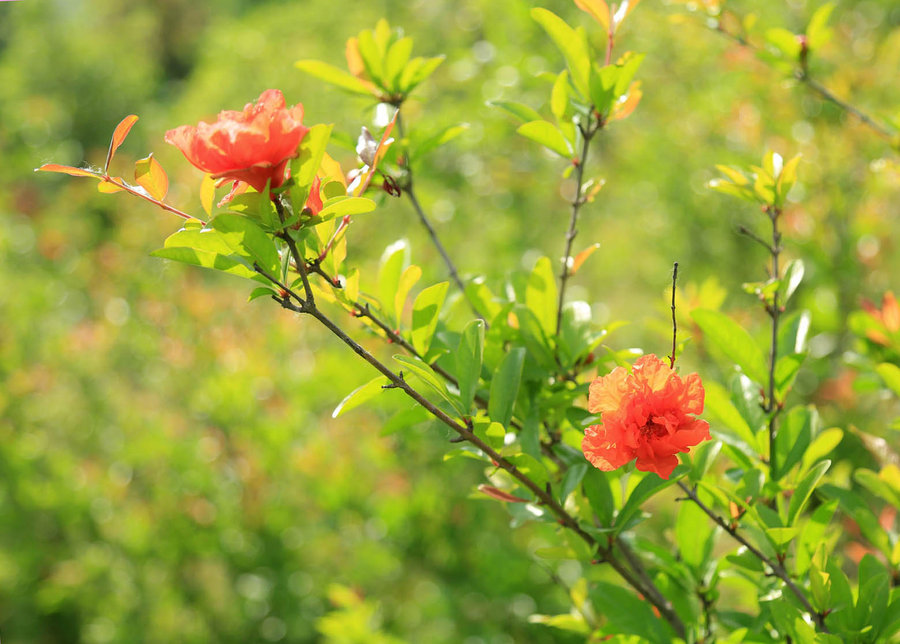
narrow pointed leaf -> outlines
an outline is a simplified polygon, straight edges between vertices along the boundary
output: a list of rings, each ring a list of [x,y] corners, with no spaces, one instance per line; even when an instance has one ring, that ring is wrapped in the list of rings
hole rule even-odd
[[[109,166],[117,150],[122,144],[133,126],[139,117],[135,115],[128,115],[116,127],[112,136],[104,168],[104,171],[108,173]]]

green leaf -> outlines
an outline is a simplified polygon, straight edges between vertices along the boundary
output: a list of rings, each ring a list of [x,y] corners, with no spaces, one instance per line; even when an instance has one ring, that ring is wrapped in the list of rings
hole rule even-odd
[[[467,414],[470,410],[475,397],[482,368],[485,329],[483,320],[472,320],[466,327],[460,337],[460,341],[455,356],[456,370],[461,403]]]
[[[497,296],[479,279],[468,282],[465,287],[466,298],[473,304],[478,312],[487,320],[493,320],[501,310],[502,306],[499,302]]]
[[[785,270],[783,277],[781,278],[778,292],[779,298],[779,304],[783,306],[787,303],[801,282],[804,274],[804,265],[801,259],[797,259],[790,262]]]
[[[257,299],[261,297],[266,297],[275,296],[277,293],[268,287],[258,287],[253,289],[248,297],[248,302]]]
[[[324,205],[318,216],[314,218],[313,223],[317,224],[324,223],[338,217],[368,213],[376,209],[376,203],[370,199],[362,197],[351,197],[341,195],[327,200]]]
[[[302,208],[308,198],[310,188],[322,162],[331,133],[334,125],[318,124],[309,129],[300,144],[298,151],[298,157],[291,162],[291,177],[295,180],[295,185],[291,190],[291,198],[296,208]]]
[[[252,262],[267,270],[272,275],[278,274],[280,263],[279,255],[273,239],[249,218],[240,215],[224,213],[217,216],[210,222],[210,226],[220,234],[225,242],[235,254],[249,258]]]
[[[457,125],[447,126],[414,146],[410,153],[413,158],[420,159],[435,149],[443,145],[456,138],[468,129],[468,124],[459,124]]]
[[[375,41],[375,33],[371,30],[363,30],[358,34],[357,41],[359,53],[368,76],[378,85],[386,90],[384,79],[383,60],[384,52],[380,50]]]
[[[784,355],[777,360],[775,371],[775,379],[777,398],[782,400],[792,385],[805,359],[805,354],[794,354],[792,355]]]
[[[568,74],[567,70],[563,70],[557,77],[552,88],[550,104],[551,112],[558,121],[562,121],[565,115],[568,104]]]
[[[803,469],[809,468],[812,464],[828,455],[839,444],[843,438],[844,433],[842,429],[834,427],[823,431],[813,439],[803,456]]]
[[[294,63],[296,68],[319,79],[353,93],[369,96],[373,94],[371,86],[352,75],[336,67],[320,61],[314,60],[301,60]]]
[[[392,358],[407,370],[413,373],[432,392],[448,403],[463,415],[465,412],[461,408],[458,401],[450,395],[444,383],[437,375],[430,366],[416,358],[403,355],[394,355]]]
[[[393,92],[397,92],[402,91],[399,82],[401,76],[410,59],[413,45],[413,40],[407,36],[399,39],[390,46],[384,61],[384,83],[389,90]]]
[[[545,334],[551,338],[556,332],[556,313],[558,292],[550,259],[546,257],[541,257],[537,261],[528,279],[525,297],[527,307],[533,312]]]
[[[590,634],[591,630],[580,613],[573,614],[567,613],[568,614],[550,615],[534,614],[530,615],[528,619],[529,623],[539,624],[582,635],[586,635]]]
[[[623,529],[634,515],[640,511],[640,506],[649,498],[660,490],[673,484],[688,471],[684,466],[678,466],[668,479],[664,479],[654,473],[646,473],[631,493],[616,518],[615,524],[617,528]]]
[[[793,61],[798,59],[800,51],[800,45],[795,34],[788,30],[783,28],[773,28],[766,31],[765,38],[773,47],[787,58]]]
[[[400,240],[387,247],[381,257],[378,278],[378,298],[385,315],[396,322],[399,318],[401,311],[396,311],[395,302],[395,297],[400,285],[401,276],[409,260],[409,246],[407,240]]]
[[[589,96],[589,82],[591,63],[592,58],[584,34],[573,29],[555,14],[548,10],[541,8],[533,8],[530,15],[542,26],[564,56],[572,77],[572,81],[576,89],[585,97]]]
[[[725,315],[717,311],[705,309],[695,309],[691,315],[709,341],[721,350],[726,356],[740,367],[746,375],[758,383],[767,382],[767,371],[764,357],[762,352],[750,334],[742,327]]]
[[[442,55],[435,57],[428,58],[418,57],[413,59],[404,69],[398,84],[399,89],[403,94],[407,94],[432,74],[443,61],[446,58]]]
[[[773,481],[777,481],[791,470],[793,466],[800,462],[814,435],[817,433],[818,415],[813,406],[808,407],[796,407],[790,410],[781,423],[776,435],[775,443],[776,455],[770,455],[772,473],[771,477]]]
[[[399,329],[405,308],[407,299],[409,292],[418,281],[422,274],[422,269],[416,265],[409,265],[402,272],[395,291],[393,295],[393,306],[394,316],[392,316],[394,327]]]
[[[675,534],[676,540],[682,560],[697,571],[702,569],[711,555],[716,525],[710,521],[705,513],[696,503],[688,502],[679,503],[678,515],[675,524]],[[711,499],[700,497],[707,505],[711,505]],[[702,489],[697,493],[705,495]]]
[[[427,353],[437,326],[440,312],[449,287],[449,282],[442,282],[424,289],[416,298],[413,306],[412,321],[412,342],[415,349],[423,356]],[[469,406],[464,404],[465,408]]]
[[[887,387],[891,389],[894,393],[900,396],[900,367],[893,364],[884,362],[876,366],[876,371]]]
[[[563,157],[568,159],[572,158],[574,154],[565,137],[558,127],[548,121],[541,120],[539,121],[531,121],[520,126],[517,130],[518,133],[540,144]]]
[[[507,429],[513,416],[513,408],[518,392],[525,355],[525,348],[517,347],[510,350],[500,363],[491,381],[490,396],[488,407],[488,412],[491,419],[502,424]]]
[[[729,393],[718,382],[705,382],[705,402],[707,410],[723,424],[739,439],[751,449],[758,452],[760,449],[756,439],[756,434],[751,429],[731,400]]]
[[[752,433],[756,434],[765,424],[767,419],[765,414],[760,405],[762,399],[759,385],[743,374],[736,374],[731,381],[731,400],[738,411],[747,424]]]
[[[583,490],[597,519],[602,527],[606,527],[612,525],[613,514],[615,507],[615,503],[608,478],[608,474],[592,467],[588,471],[582,479]]]
[[[831,460],[824,460],[815,464],[798,484],[791,497],[788,512],[788,525],[793,525],[800,513],[804,508],[819,481],[831,465]]]
[[[810,327],[811,317],[809,311],[804,310],[792,313],[784,317],[779,328],[778,339],[778,355],[799,354],[804,354],[806,350],[808,332]]]
[[[611,632],[638,636],[652,643],[668,644],[673,641],[673,634],[667,630],[665,621],[654,617],[650,603],[637,597],[632,591],[610,583],[599,581],[594,583],[590,596],[591,602],[605,617]]]
[[[541,115],[535,110],[529,106],[520,103],[507,101],[489,101],[487,104],[492,107],[500,108],[517,119],[523,122],[538,121],[542,120]]]
[[[383,386],[389,383],[387,378],[383,376],[379,376],[357,388],[345,397],[335,408],[332,413],[332,417],[336,418],[372,399],[384,391]]]
[[[810,51],[818,49],[831,38],[832,30],[826,26],[834,7],[834,3],[828,2],[819,7],[812,16],[806,30],[807,44]]]
[[[220,271],[248,279],[255,279],[259,274],[247,267],[245,263],[234,258],[229,255],[224,255],[189,247],[173,246],[152,251],[151,256],[168,259],[188,264]]]
[[[583,479],[588,470],[589,464],[585,462],[569,467],[564,476],[561,487],[559,491],[559,499],[560,503],[564,504],[569,495],[576,489]]]

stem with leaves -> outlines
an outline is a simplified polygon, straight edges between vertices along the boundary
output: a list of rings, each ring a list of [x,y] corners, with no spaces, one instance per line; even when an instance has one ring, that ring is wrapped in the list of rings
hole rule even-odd
[[[813,608],[803,591],[798,587],[782,564],[769,558],[739,533],[737,528],[705,504],[698,496],[695,489],[688,486],[682,481],[678,481],[678,485],[697,506],[734,539],[742,545],[761,562],[771,570],[771,574],[781,579],[795,596],[814,621],[820,632],[829,633],[824,621],[824,615]]]
[[[617,559],[613,552],[613,540],[607,545],[601,544],[589,533],[584,530],[573,516],[555,499],[549,486],[543,488],[476,435],[468,424],[461,424],[427,399],[409,384],[400,373],[394,372],[350,337],[316,306],[307,280],[303,282],[306,298],[300,295],[261,267],[255,266],[255,270],[279,288],[281,295],[272,297],[285,309],[312,316],[364,360],[389,380],[391,388],[399,389],[428,411],[434,417],[456,433],[460,439],[475,446],[498,467],[507,472],[534,495],[538,504],[548,508],[561,526],[573,532],[597,553],[597,559],[610,564],[624,580],[647,598],[660,612],[680,637],[685,635],[685,626],[672,607],[641,568],[636,572]],[[304,275],[306,263],[294,244],[288,246],[295,263],[304,266]]]
[[[870,128],[880,136],[892,141],[897,136],[897,132],[891,128],[881,123],[863,110],[836,96],[833,92],[816,80],[812,78],[809,72],[807,57],[802,53],[799,61],[800,67],[794,72],[794,77],[822,99],[831,103],[843,111],[851,115]],[[732,32],[725,28],[722,20],[717,20],[714,30],[741,46],[754,51],[759,51],[758,47],[751,42],[742,34]]]
[[[771,302],[766,308],[771,320],[771,344],[769,360],[768,381],[768,393],[765,408],[766,413],[770,415],[768,428],[769,442],[769,458],[770,476],[774,479],[778,475],[776,446],[777,418],[782,408],[782,401],[776,400],[776,380],[775,373],[778,356],[778,331],[781,312],[778,296],[778,289],[776,289]],[[779,207],[772,205],[764,208],[771,221],[772,231],[772,239],[770,249],[772,262],[771,271],[772,280],[778,280],[780,272],[779,261],[781,249],[781,234],[778,228],[778,222],[781,212]]]
[[[577,233],[577,223],[579,212],[585,201],[583,196],[584,186],[584,171],[592,138],[600,128],[601,124],[590,124],[586,127],[578,126],[581,134],[582,147],[580,156],[577,162],[575,178],[575,195],[571,204],[569,227],[566,236],[565,248],[562,263],[556,320],[556,333],[559,334],[561,330],[565,293],[568,280],[571,274],[569,270],[571,261],[572,246]]]
[[[400,189],[406,194],[421,223],[426,230],[433,244],[441,256],[449,272],[451,278],[463,295],[475,315],[480,319],[484,319],[468,298],[464,284],[454,263],[439,238],[431,222],[420,203],[415,193],[412,168],[407,159],[402,165],[405,175],[405,180]],[[403,139],[404,135],[402,116],[398,111],[396,118],[396,125],[399,137]]]

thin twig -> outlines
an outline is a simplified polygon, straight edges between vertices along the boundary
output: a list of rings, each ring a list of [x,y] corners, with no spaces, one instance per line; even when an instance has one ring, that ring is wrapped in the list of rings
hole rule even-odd
[[[868,126],[887,139],[892,139],[896,133],[857,107],[839,98],[835,95],[826,87],[814,79],[810,77],[809,73],[801,70],[794,74],[796,78],[825,100],[830,102]]]
[[[750,229],[743,225],[739,225],[737,228],[737,232],[745,236],[754,241],[762,246],[771,254],[773,251],[773,249],[769,243],[764,240]]]
[[[678,268],[678,262],[676,261],[673,266],[672,283],[671,308],[672,324],[672,351],[669,357],[670,363],[670,368],[674,370],[674,366],[676,358],[677,334],[676,309],[675,301],[676,293],[677,274]]]
[[[566,235],[565,251],[562,260],[556,320],[556,334],[558,335],[561,329],[564,301],[567,282],[570,276],[569,267],[573,242],[577,234],[577,223],[579,212],[584,202],[582,195],[584,172],[591,140],[596,130],[589,125],[587,129],[579,128],[582,135],[582,148],[580,158],[577,162],[575,181],[576,185],[575,196],[571,204],[570,219],[568,231]]]
[[[412,167],[407,160],[402,166],[406,172],[405,181],[401,188],[408,198],[421,223],[425,228],[433,244],[441,256],[449,272],[451,278],[461,292],[464,298],[475,315],[480,319],[485,320],[481,314],[469,299],[465,286],[454,263],[447,252],[417,197],[414,188]],[[398,135],[402,140],[404,136],[402,117],[399,110],[396,117],[396,124]]]
[[[739,533],[731,524],[700,500],[695,490],[687,485],[682,481],[677,481],[679,486],[697,506],[734,539],[741,544],[758,559],[772,570],[773,574],[781,579],[798,599],[804,608],[814,620],[820,631],[828,633],[828,629],[824,622],[824,616],[813,608],[803,592],[794,582],[784,567],[779,563],[770,559]]]
[[[769,441],[769,465],[771,479],[776,480],[778,472],[776,448],[777,418],[781,405],[776,399],[776,393],[775,370],[778,357],[778,348],[777,344],[780,313],[780,305],[778,299],[778,290],[776,289],[773,295],[771,307],[767,307],[771,320],[771,343],[768,376],[768,399],[766,403],[765,411],[770,414],[768,429]],[[778,280],[780,272],[779,261],[781,246],[781,234],[778,228],[778,220],[781,213],[781,209],[771,205],[767,210],[772,226],[772,241],[771,246],[772,268],[772,280]]]
[[[877,120],[861,109],[838,97],[826,87],[811,77],[805,60],[799,62],[801,67],[794,72],[794,77],[823,99],[833,104],[842,110],[851,115],[883,137],[892,141],[897,132]],[[717,20],[714,30],[741,46],[754,51],[759,51],[758,47],[752,43],[743,35],[730,32],[722,26],[722,20]]]

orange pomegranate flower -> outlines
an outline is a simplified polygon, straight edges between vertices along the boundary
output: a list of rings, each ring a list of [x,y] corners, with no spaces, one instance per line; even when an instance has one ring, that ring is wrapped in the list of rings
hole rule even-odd
[[[298,155],[297,147],[309,129],[302,125],[303,108],[300,103],[288,109],[281,90],[270,89],[263,92],[255,104],[248,103],[241,112],[228,110],[220,112],[215,123],[200,122],[197,126],[181,126],[166,133],[165,140],[180,149],[190,163],[217,179],[247,183],[259,192],[264,191],[267,181],[275,189],[285,182],[285,171],[288,161]]]
[[[668,364],[651,354],[638,359],[631,372],[619,366],[606,376],[593,380],[589,392],[589,411],[601,414],[601,424],[587,427],[582,444],[584,455],[594,466],[603,471],[612,471],[635,459],[637,470],[654,472],[667,480],[678,463],[677,452],[688,452],[690,447],[710,438],[708,422],[694,417],[703,411],[705,393],[699,375],[694,372],[682,380]]]

